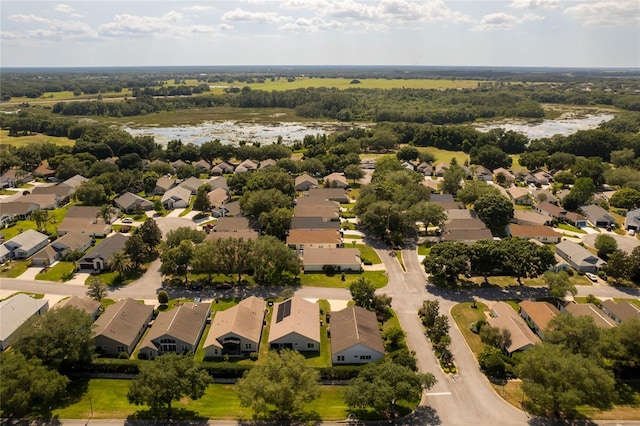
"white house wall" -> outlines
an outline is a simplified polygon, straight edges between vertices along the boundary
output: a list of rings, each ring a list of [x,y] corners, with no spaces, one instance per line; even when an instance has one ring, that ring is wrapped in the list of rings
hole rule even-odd
[[[382,358],[384,354],[369,348],[361,344],[357,344],[342,351],[332,354],[332,364],[363,364],[377,361]]]

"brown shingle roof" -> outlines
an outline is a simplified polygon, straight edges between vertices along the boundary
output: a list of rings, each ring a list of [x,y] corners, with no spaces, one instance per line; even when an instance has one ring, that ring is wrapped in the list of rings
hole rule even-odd
[[[77,309],[85,312],[90,315],[94,315],[101,305],[101,303],[95,300],[85,297],[81,297],[71,296],[71,297],[62,301],[54,306],[54,309],[59,309],[65,307],[73,307]]]
[[[579,304],[575,303],[571,303],[566,306],[566,310],[571,314],[575,316],[589,316],[593,318],[597,326],[604,328],[611,328],[615,325],[613,321],[600,309],[592,303]]]
[[[515,311],[510,305],[505,302],[498,302],[491,307],[498,316],[488,318],[487,322],[493,327],[506,329],[510,332],[511,336],[506,348],[509,353],[524,349],[528,346],[537,344],[540,340],[531,330],[526,323]]]
[[[153,312],[153,306],[140,303],[132,299],[122,299],[114,304],[107,307],[105,311],[95,322],[96,327],[94,331],[95,336],[101,335],[114,341],[122,343],[126,346],[130,346],[136,339],[140,330],[145,327]]]
[[[153,340],[166,335],[195,346],[200,335],[201,328],[208,317],[211,306],[207,303],[197,303],[187,302],[169,311],[160,312],[155,320],[153,325],[145,337],[140,347],[155,346]]]
[[[250,296],[227,310],[216,312],[208,335],[204,344],[205,348],[211,345],[222,347],[218,339],[230,333],[234,334],[254,342],[259,343],[265,315],[265,301],[254,296]]]
[[[561,313],[554,306],[547,302],[523,301],[519,305],[522,310],[526,312],[529,317],[541,330],[545,330],[549,321]]]
[[[640,307],[636,306],[631,303],[624,301],[617,303],[612,300],[607,300],[602,302],[603,310],[607,311],[617,318],[622,322],[624,322],[633,318],[640,318]]]
[[[286,240],[287,244],[297,244],[316,243],[339,244],[342,242],[341,235],[339,231],[329,229],[325,230],[302,230],[294,229],[289,231],[289,234]]]
[[[305,248],[302,258],[305,265],[332,265],[350,263],[360,263],[360,253],[359,249],[353,248],[332,248]]]
[[[308,301],[298,296],[297,296],[274,305],[269,336],[270,343],[283,337],[291,333],[295,333],[320,343],[319,305]]]
[[[555,231],[551,227],[547,226],[539,225],[529,225],[509,224],[509,230],[512,236],[526,239],[534,237],[546,237],[557,238],[561,237],[561,234]]]
[[[375,313],[358,306],[350,306],[340,311],[331,313],[331,351],[335,354],[355,345],[360,344],[370,349],[384,354],[384,348]]]

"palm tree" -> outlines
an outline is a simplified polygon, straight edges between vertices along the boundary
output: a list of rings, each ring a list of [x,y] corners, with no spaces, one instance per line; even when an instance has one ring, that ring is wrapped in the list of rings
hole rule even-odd
[[[112,254],[109,259],[108,264],[112,271],[118,272],[120,280],[124,279],[125,274],[130,270],[131,270],[133,265],[129,257],[122,251],[119,251]]]
[[[107,204],[100,206],[97,216],[102,218],[103,219],[105,224],[109,224],[110,222],[111,215],[115,213],[115,209],[110,205],[108,204]]]
[[[45,230],[46,223],[49,218],[49,212],[46,210],[38,209],[40,210],[36,210],[31,213],[31,219],[35,221],[36,222],[37,230],[41,232],[44,228]]]

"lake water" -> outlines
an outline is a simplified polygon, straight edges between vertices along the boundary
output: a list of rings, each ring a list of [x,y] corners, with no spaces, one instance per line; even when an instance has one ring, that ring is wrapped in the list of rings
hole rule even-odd
[[[551,120],[544,120],[540,122],[533,123],[529,123],[522,121],[513,121],[476,126],[477,130],[483,132],[487,132],[492,129],[501,128],[524,134],[530,139],[536,139],[547,138],[557,134],[566,136],[575,133],[580,130],[585,130],[597,128],[600,124],[608,121],[614,118],[613,114],[604,113],[600,114],[589,114],[573,117],[563,116],[557,119]]]

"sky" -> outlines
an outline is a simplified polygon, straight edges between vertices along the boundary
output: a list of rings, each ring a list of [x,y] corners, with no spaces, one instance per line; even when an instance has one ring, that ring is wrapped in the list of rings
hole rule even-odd
[[[559,0],[461,1],[429,0],[334,0],[140,1],[64,1],[0,0],[0,67],[63,67],[225,65],[376,65],[465,66],[590,67],[640,67],[640,0],[606,0],[572,1]]]

